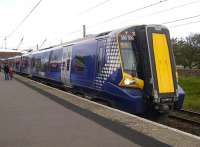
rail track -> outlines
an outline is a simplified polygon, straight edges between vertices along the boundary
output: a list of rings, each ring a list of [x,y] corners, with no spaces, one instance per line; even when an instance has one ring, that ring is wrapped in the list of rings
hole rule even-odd
[[[181,113],[186,113],[184,114],[194,115],[198,117],[200,117],[200,113],[188,110],[185,110],[183,109],[178,111]]]
[[[195,112],[186,110],[178,110],[180,111],[175,111],[169,114],[168,119],[165,123],[165,125],[167,125],[171,127],[173,127],[186,132],[197,135],[198,136],[200,136],[200,113]]]
[[[200,126],[200,113],[195,112],[186,110],[180,110],[178,111],[172,112],[169,116],[169,118],[177,119],[178,120],[189,123],[193,125],[197,125]]]

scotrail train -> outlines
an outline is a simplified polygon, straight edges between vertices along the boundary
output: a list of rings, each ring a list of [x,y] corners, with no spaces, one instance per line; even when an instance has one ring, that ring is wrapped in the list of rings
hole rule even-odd
[[[159,25],[142,25],[138,26],[134,26],[103,33],[90,37],[70,42],[63,45],[48,48],[11,58],[9,60],[16,72],[28,74],[30,76],[37,78],[44,79],[61,84],[65,86],[70,87],[90,96],[91,98],[98,99],[110,105],[131,113],[140,114],[153,110],[157,112],[167,112],[174,109],[181,109],[184,99],[184,92],[177,82],[175,61],[170,40],[169,32],[166,27]]]

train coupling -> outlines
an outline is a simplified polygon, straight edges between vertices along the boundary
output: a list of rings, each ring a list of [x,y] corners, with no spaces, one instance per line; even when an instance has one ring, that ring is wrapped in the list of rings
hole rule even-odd
[[[156,105],[155,106],[155,110],[156,110],[161,113],[168,113],[170,109],[169,105],[165,104],[158,104]]]

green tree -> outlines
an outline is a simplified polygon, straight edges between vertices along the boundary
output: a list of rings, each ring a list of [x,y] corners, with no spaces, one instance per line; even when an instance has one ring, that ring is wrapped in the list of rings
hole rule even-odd
[[[193,34],[186,38],[186,41],[190,49],[189,49],[191,56],[190,55],[191,60],[189,64],[189,67],[192,68],[200,68],[200,34]]]
[[[175,57],[177,65],[183,65],[185,69],[186,68],[200,68],[200,34],[194,34],[189,36],[184,39],[183,38],[179,39],[175,38],[176,39],[172,39],[172,41],[174,52]]]

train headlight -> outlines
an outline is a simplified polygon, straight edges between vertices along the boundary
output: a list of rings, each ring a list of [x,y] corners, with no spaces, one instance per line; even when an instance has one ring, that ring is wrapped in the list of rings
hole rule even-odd
[[[132,77],[132,76],[126,73],[123,73],[123,79],[120,81],[119,86],[123,87],[138,88],[143,89],[144,85],[144,81],[136,77]]]
[[[126,85],[134,84],[135,82],[135,80],[125,79],[124,82],[125,86]]]

